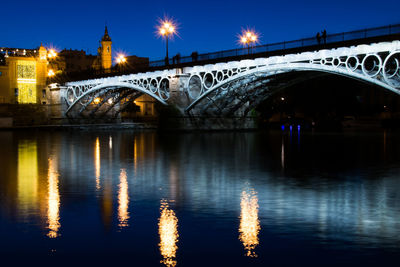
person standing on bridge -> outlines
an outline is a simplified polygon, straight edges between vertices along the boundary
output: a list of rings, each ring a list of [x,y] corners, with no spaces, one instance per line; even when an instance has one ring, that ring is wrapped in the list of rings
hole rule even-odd
[[[321,43],[321,36],[319,32],[316,34],[316,38],[319,46]]]
[[[198,59],[198,53],[199,52],[195,51],[194,52],[193,51],[191,55],[192,59],[192,62],[196,62]]]
[[[322,37],[324,41],[324,44],[326,44],[327,34],[326,30],[324,29],[322,33]]]
[[[177,53],[175,57],[176,61],[176,64],[180,64],[180,60],[181,56],[180,53]]]

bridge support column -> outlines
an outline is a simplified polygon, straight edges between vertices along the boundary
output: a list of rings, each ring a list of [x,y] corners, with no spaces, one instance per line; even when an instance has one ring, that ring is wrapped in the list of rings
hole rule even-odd
[[[170,80],[170,96],[167,102],[170,105],[177,109],[182,114],[180,115],[184,115],[184,111],[186,107],[190,104],[190,99],[187,93],[186,89],[189,77],[189,75],[187,74],[179,74]]]
[[[243,114],[242,110],[236,112],[240,115],[234,114],[229,117],[211,117],[206,115],[204,116],[194,116],[186,112],[185,109],[192,101],[189,96],[187,90],[189,78],[189,74],[178,74],[170,80],[170,95],[168,101],[169,106],[159,112],[159,126],[161,129],[174,130],[221,130],[244,129],[251,129],[255,128],[254,118],[239,116]],[[246,107],[241,108],[245,109]]]
[[[60,86],[56,84],[51,84],[47,86],[46,91],[46,97],[48,109],[48,114],[49,124],[54,125],[60,125],[65,123],[65,118],[66,120],[65,114],[67,107],[63,97],[66,93],[67,87],[63,86]]]

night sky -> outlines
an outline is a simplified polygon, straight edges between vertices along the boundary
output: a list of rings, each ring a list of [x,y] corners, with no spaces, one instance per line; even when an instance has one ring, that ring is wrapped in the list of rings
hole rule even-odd
[[[153,60],[165,57],[165,42],[156,35],[157,20],[166,15],[175,19],[179,24],[179,34],[170,44],[170,56],[179,52],[183,55],[188,55],[195,50],[201,53],[235,48],[239,47],[237,37],[243,28],[253,28],[261,34],[260,44],[292,40],[314,36],[319,31],[326,29],[328,34],[399,23],[400,0],[356,0],[316,1],[312,0],[262,1],[219,1],[213,0],[191,1],[160,1],[156,0],[138,1],[106,1],[102,0],[92,1],[75,0],[63,1],[39,1],[22,0],[2,2],[1,7],[2,26],[0,46],[7,47],[30,48],[38,47],[42,41],[45,46],[54,46],[57,50],[68,49],[82,49],[93,54],[97,53],[98,42],[104,32],[105,23],[107,23],[115,54],[122,52],[128,55],[146,56]]]

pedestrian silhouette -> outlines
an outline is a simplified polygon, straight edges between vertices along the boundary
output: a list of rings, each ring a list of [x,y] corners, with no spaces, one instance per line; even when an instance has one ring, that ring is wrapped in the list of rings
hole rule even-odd
[[[195,62],[198,60],[198,52],[196,51],[194,52],[192,52],[191,57],[192,57],[192,61]]]
[[[318,42],[318,44],[321,44],[321,36],[319,32],[318,32],[316,36],[316,38]]]
[[[324,44],[326,44],[327,34],[326,30],[324,29],[322,33],[322,37],[324,41]]]

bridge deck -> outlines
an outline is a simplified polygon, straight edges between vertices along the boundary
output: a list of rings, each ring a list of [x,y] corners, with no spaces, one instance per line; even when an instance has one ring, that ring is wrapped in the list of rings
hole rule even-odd
[[[172,67],[179,67],[199,65],[210,64],[246,59],[252,59],[262,57],[266,57],[319,50],[324,49],[330,49],[340,47],[347,47],[362,44],[369,44],[377,42],[400,40],[400,24],[392,25],[349,32],[327,35],[326,42],[321,37],[321,41],[319,44],[316,37],[307,38],[298,40],[255,46],[250,49],[250,54],[248,48],[241,48],[203,54],[199,54],[197,60],[193,60],[193,56],[186,56],[181,58],[178,64],[174,64],[173,60],[169,58],[169,66],[166,66],[166,60],[150,61],[150,68],[161,67],[167,68]]]
[[[347,47],[362,44],[369,44],[377,42],[400,40],[400,24],[392,25],[335,34],[327,35],[326,41],[322,38],[319,44],[316,37],[307,38],[298,40],[255,46],[251,48],[249,52],[248,48],[241,48],[221,51],[203,54],[198,54],[198,57],[188,56],[180,57],[179,61],[169,58],[168,62],[164,60],[151,61],[145,65],[137,65],[120,69],[115,68],[105,71],[82,71],[78,73],[69,73],[64,77],[59,77],[63,81],[57,80],[53,82],[60,82],[82,80],[95,78],[116,76],[120,75],[168,69],[219,63],[222,62],[237,61],[245,59],[250,59],[297,53],[325,49],[330,49],[340,47]]]

